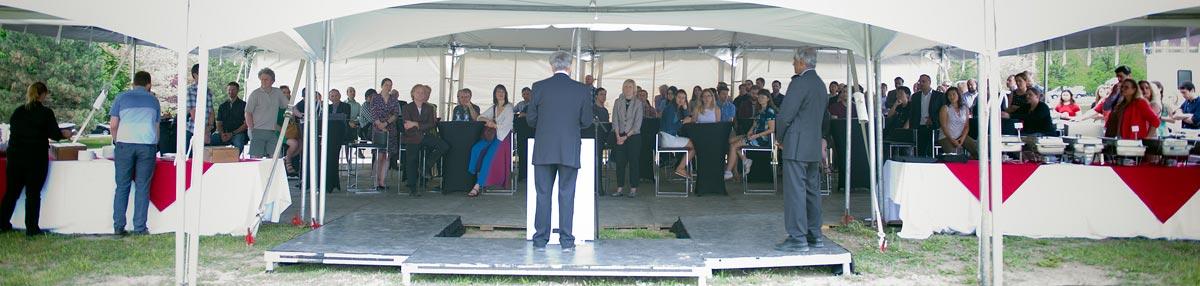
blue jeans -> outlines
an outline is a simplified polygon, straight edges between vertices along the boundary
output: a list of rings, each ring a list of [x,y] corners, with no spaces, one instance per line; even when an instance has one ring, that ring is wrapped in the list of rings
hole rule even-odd
[[[484,186],[489,173],[491,164],[498,147],[502,142],[497,138],[490,141],[479,140],[472,148],[471,153],[471,159],[469,163],[468,170],[470,173],[478,175],[476,179],[479,186]],[[482,157],[483,161],[480,161],[480,157]]]
[[[213,142],[209,145],[220,146],[233,145],[239,152],[239,154],[242,154],[249,140],[247,133],[243,132],[241,133],[236,133],[232,135],[229,141],[222,141],[219,133],[214,132],[210,137]],[[272,148],[275,146],[271,146]]]
[[[136,188],[134,206],[133,231],[146,231],[146,225],[151,179],[154,175],[157,147],[156,145],[116,143],[114,154],[116,189],[113,206],[114,230],[124,230],[126,223],[126,211],[128,206],[131,188],[131,184],[136,183]]]

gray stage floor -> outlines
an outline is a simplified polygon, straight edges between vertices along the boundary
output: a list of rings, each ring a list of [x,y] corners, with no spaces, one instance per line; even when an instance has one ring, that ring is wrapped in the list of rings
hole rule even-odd
[[[411,197],[406,194],[397,194],[394,172],[388,177],[392,188],[381,194],[356,194],[344,192],[327,194],[326,223],[352,213],[370,213],[448,215],[460,215],[463,225],[524,228],[526,209],[526,195],[524,182],[518,182],[518,191],[513,195],[482,195],[472,198],[466,196],[464,192],[453,192],[448,195],[428,192],[428,187],[421,197]],[[741,182],[725,181],[728,196],[711,196],[679,198],[671,197],[654,197],[654,183],[642,180],[638,197],[602,197],[598,199],[599,219],[602,228],[640,228],[651,227],[668,228],[681,217],[692,216],[738,214],[782,214],[782,194],[766,195],[743,195]],[[824,222],[828,225],[837,225],[845,211],[845,196],[841,190],[836,190],[823,200]],[[858,219],[869,217],[870,209],[869,191],[851,191],[851,215]],[[299,211],[302,199],[297,180],[291,180],[293,203],[279,222],[287,222]],[[769,188],[771,183],[751,183],[750,188]],[[682,183],[663,184],[664,188],[682,189]],[[364,177],[360,185],[370,186],[370,180]],[[441,179],[435,178],[430,186],[438,186]],[[366,173],[370,165],[366,165],[360,168]],[[616,189],[610,185],[609,192]],[[343,173],[343,183],[347,180]]]

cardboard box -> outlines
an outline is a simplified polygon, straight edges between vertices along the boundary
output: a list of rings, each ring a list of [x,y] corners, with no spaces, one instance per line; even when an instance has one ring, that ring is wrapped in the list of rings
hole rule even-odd
[[[65,143],[50,143],[49,155],[51,160],[60,161],[73,161],[78,160],[79,151],[85,150],[87,149],[86,145],[79,143],[72,143],[69,142]]]
[[[225,146],[219,147],[205,147],[205,162],[216,163],[222,163],[239,162],[240,159],[238,150],[235,147]]]

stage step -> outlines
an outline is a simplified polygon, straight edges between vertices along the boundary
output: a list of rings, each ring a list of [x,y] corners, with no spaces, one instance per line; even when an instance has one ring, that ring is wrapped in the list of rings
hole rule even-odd
[[[696,244],[690,240],[672,239],[636,239],[602,240],[578,245],[573,253],[564,253],[558,245],[551,245],[543,252],[534,250],[531,242],[521,239],[451,238],[437,238],[431,240],[402,264],[401,268],[406,286],[410,283],[412,274],[458,274],[481,275],[548,276],[644,277],[684,277],[697,278],[700,285],[704,285],[711,275],[702,258],[696,255],[699,251]]]
[[[462,235],[465,230],[458,215],[413,215],[366,213],[353,213],[328,223],[323,226],[281,244],[265,252],[264,257],[269,273],[279,263],[306,263],[352,265],[399,266],[427,241],[435,237],[457,237]]]
[[[814,266],[841,266],[843,273],[849,273],[852,260],[850,252],[840,245],[823,236],[826,246],[822,248],[813,248],[807,252],[781,252],[774,249],[774,245],[784,240],[787,236],[783,228],[783,214],[736,214],[687,217],[681,217],[672,230],[678,236],[688,238],[696,242],[703,251],[700,255],[704,257],[706,265],[713,269],[733,269]]]

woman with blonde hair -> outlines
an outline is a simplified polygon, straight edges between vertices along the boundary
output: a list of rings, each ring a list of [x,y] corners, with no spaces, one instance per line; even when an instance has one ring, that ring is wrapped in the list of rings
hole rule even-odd
[[[11,116],[10,138],[8,152],[8,161],[6,191],[0,204],[0,232],[4,232],[14,230],[10,222],[17,201],[22,191],[26,194],[25,207],[25,217],[26,235],[31,236],[42,234],[39,224],[41,193],[47,176],[49,160],[46,155],[49,148],[49,140],[62,140],[72,136],[71,130],[60,130],[53,111],[44,105],[50,94],[44,82],[36,82],[27,87],[27,102],[13,110]]]
[[[1166,121],[1161,120],[1163,117],[1167,116],[1166,109],[1163,103],[1163,99],[1161,94],[1150,81],[1142,80],[1138,82],[1138,84],[1140,93],[1144,96],[1149,103],[1151,111],[1160,118],[1160,124],[1159,125],[1155,134],[1149,134],[1149,138],[1157,138],[1163,135],[1166,130]]]
[[[701,90],[700,95],[694,97],[697,98],[693,108],[695,123],[711,123],[718,122],[721,117],[721,112],[715,101],[715,95],[707,90]]]
[[[639,166],[642,142],[640,131],[646,109],[645,102],[638,97],[639,92],[636,88],[636,83],[632,79],[628,79],[623,82],[621,92],[613,104],[612,129],[616,140],[613,149],[613,158],[616,163],[616,169],[617,191],[610,196],[619,197],[625,195],[623,191],[627,181],[630,189],[628,197],[636,197],[638,192],[640,170]]]

